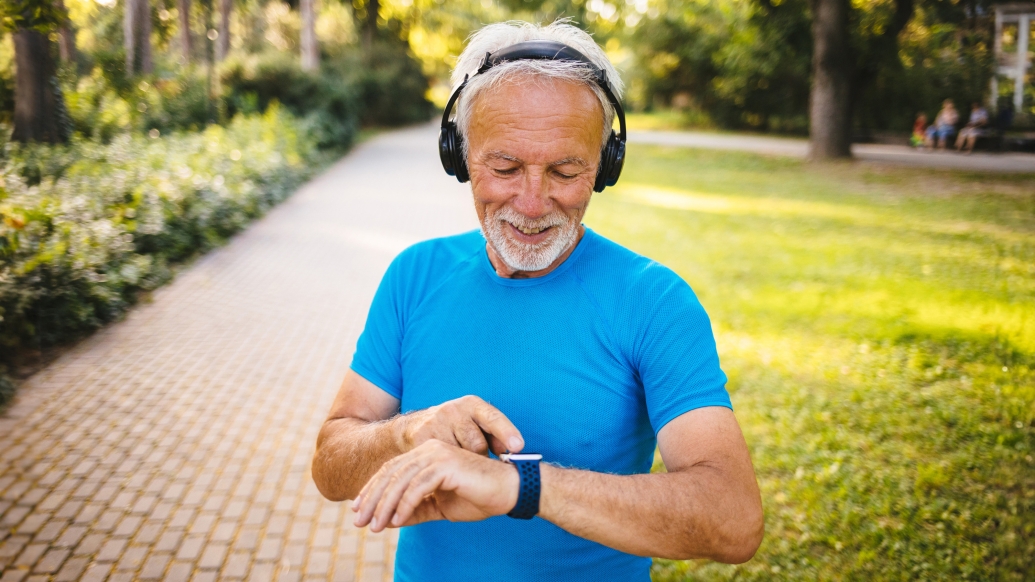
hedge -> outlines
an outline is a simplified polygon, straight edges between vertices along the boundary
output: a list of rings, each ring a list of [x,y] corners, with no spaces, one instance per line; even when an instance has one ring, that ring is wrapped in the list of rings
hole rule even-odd
[[[3,144],[0,156],[0,404],[13,393],[9,380],[3,379],[4,366],[12,363],[17,353],[71,341],[121,316],[141,292],[153,289],[171,277],[170,266],[219,244],[287,196],[329,158],[318,150],[306,121],[298,119],[274,104],[262,115],[238,116],[225,126],[211,126],[203,131],[168,136],[120,134],[107,143],[77,137],[69,146]]]

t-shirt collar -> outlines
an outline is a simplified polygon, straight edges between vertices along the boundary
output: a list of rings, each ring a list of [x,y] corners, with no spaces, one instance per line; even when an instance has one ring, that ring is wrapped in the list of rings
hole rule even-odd
[[[597,235],[587,226],[583,224],[584,234],[570,255],[559,265],[553,270],[544,276],[531,278],[515,279],[502,277],[498,275],[489,258],[487,249],[483,248],[481,255],[481,261],[486,272],[494,282],[502,285],[515,287],[539,285],[552,280],[567,271],[579,258],[587,247],[594,243]]]

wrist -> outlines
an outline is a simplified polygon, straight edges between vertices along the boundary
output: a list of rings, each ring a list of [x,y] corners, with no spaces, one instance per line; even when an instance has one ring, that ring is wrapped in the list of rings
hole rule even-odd
[[[528,520],[539,514],[541,486],[540,465],[542,458],[540,454],[527,453],[509,454],[500,455],[501,460],[514,465],[519,477],[518,493],[516,503],[507,515],[512,518]]]
[[[405,453],[412,449],[412,438],[409,433],[410,415],[399,415],[389,424],[392,439],[398,454]]]
[[[561,469],[555,466],[545,463],[540,463],[540,471],[541,487],[539,516],[544,519],[552,522],[560,506],[555,498],[557,480]]]
[[[504,485],[503,490],[505,493],[499,515],[506,515],[517,505],[520,492],[520,476],[517,467],[512,464],[501,461],[495,461],[500,465],[502,465]]]

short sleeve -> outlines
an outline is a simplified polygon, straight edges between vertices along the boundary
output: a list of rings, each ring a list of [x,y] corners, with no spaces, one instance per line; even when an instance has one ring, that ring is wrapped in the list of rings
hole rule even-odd
[[[648,414],[655,433],[676,417],[695,409],[710,406],[732,407],[726,387],[726,376],[721,369],[709,318],[691,288],[679,277],[664,267],[656,266],[665,273],[649,286],[648,297],[641,298],[650,308],[636,345],[634,362],[643,385]]]
[[[397,399],[402,399],[401,347],[404,325],[404,312],[402,301],[404,294],[401,290],[404,255],[400,255],[392,262],[381,281],[370,307],[364,329],[357,342],[356,350],[350,367],[355,372]]]

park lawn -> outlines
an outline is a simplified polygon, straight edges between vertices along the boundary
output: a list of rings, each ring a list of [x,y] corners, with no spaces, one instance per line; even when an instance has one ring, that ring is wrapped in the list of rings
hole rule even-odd
[[[674,269],[692,285],[711,317],[734,405],[752,453],[766,509],[766,536],[756,558],[741,566],[657,560],[654,581],[735,579],[1035,580],[1035,179],[1035,175],[1003,177],[856,164],[814,165],[804,161],[734,153],[631,145],[621,184],[595,196],[585,222],[600,233]]]

